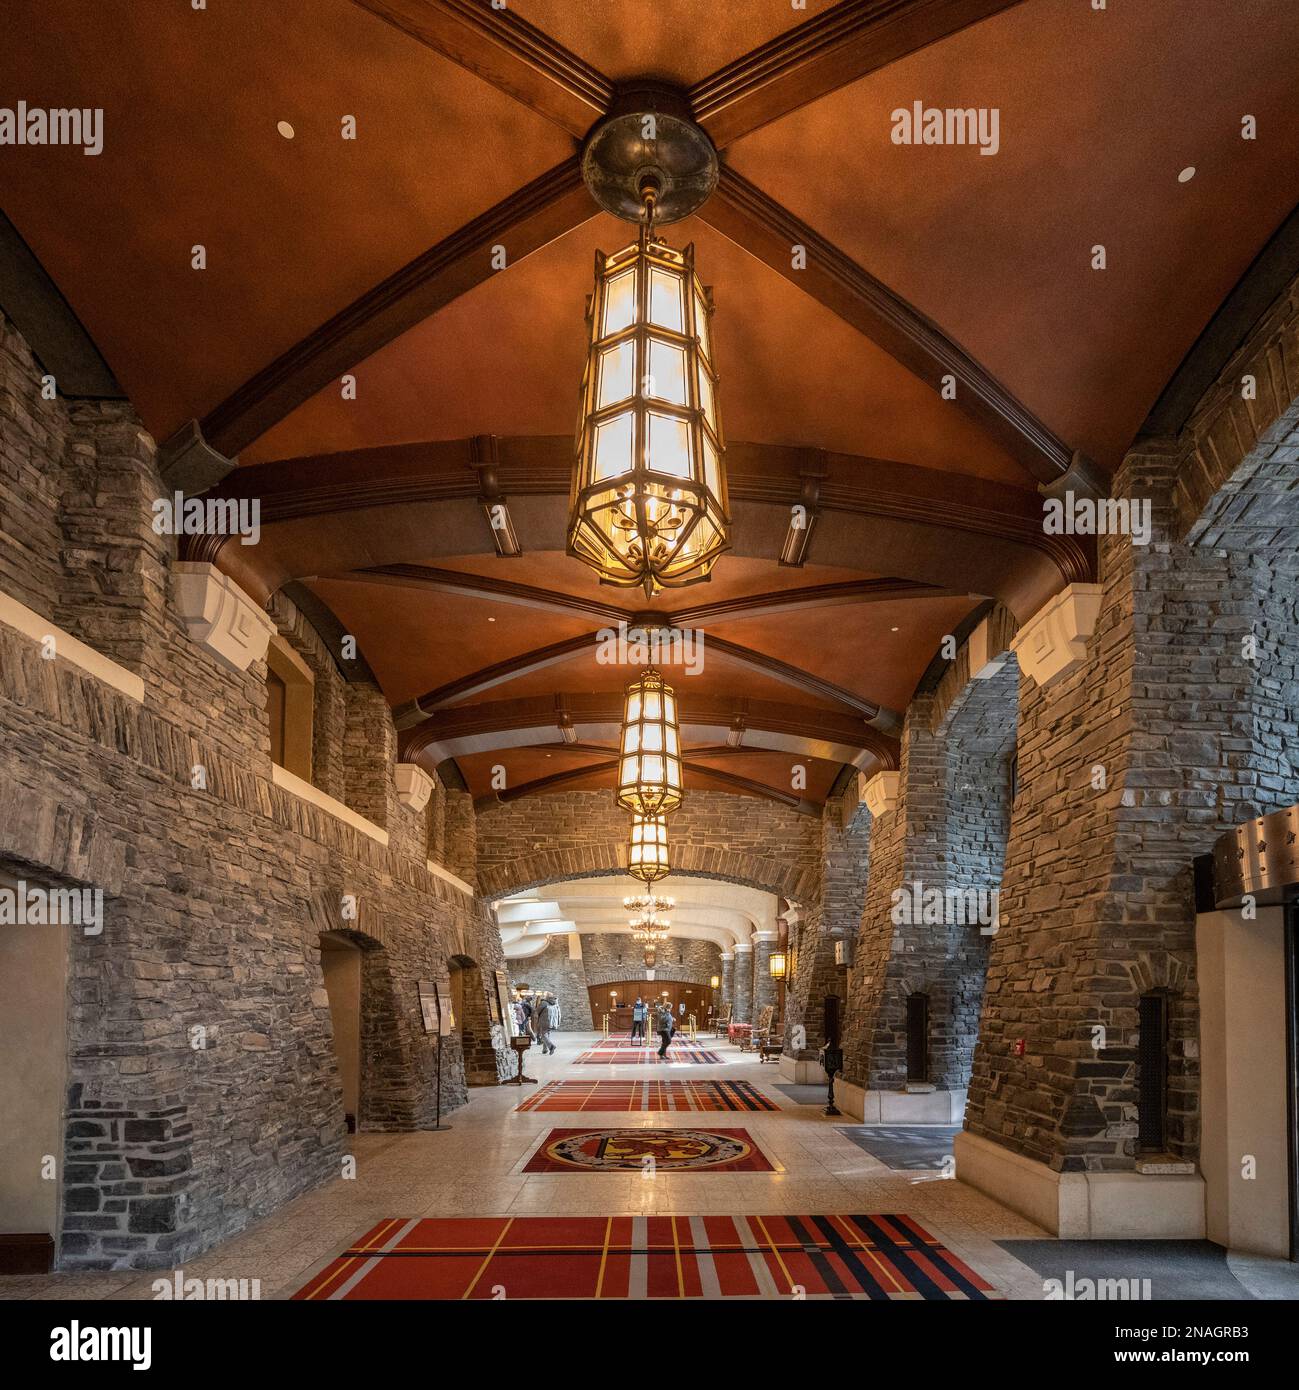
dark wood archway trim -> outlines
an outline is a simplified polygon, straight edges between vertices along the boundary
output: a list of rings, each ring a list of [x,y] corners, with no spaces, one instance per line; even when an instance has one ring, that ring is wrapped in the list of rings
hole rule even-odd
[[[529,781],[513,788],[505,788],[475,800],[475,811],[486,811],[494,805],[552,791],[569,783],[593,776],[605,776],[616,771],[618,764],[615,759],[562,771]],[[821,809],[819,805],[752,779],[695,764],[683,758],[683,769],[688,774],[711,779],[740,793],[771,800],[804,814],[817,815]]]
[[[989,16],[1018,4],[1022,0],[846,0],[842,3],[810,19],[696,83],[689,93],[696,116],[720,149],[783,116]]]
[[[728,166],[724,167],[717,191],[698,213],[703,220],[855,328],[938,392],[945,374],[956,379],[955,405],[982,425],[1038,482],[1051,482],[1067,471],[1074,452],[983,367],[930,320],[805,223]],[[791,247],[804,245],[808,260],[804,269],[793,269]]]
[[[316,392],[403,333],[494,274],[491,247],[505,244],[511,266],[594,216],[597,209],[583,183],[576,156],[550,170],[483,213],[366,293],[263,369],[212,410],[200,423],[204,440],[229,458],[273,427]]]
[[[906,579],[882,578],[807,585],[796,588],[742,596],[653,614],[605,603],[592,599],[495,577],[403,563],[319,577],[331,580],[353,580],[486,600],[543,611],[584,615],[610,624],[624,622],[633,628],[652,619],[679,627],[701,626],[710,621],[730,621],[832,605],[895,601],[919,597],[946,597],[958,592]],[[655,601],[660,604],[672,602],[672,594],[660,594]]]
[[[622,716],[622,695],[618,691],[525,697],[458,706],[433,713],[410,700],[392,710],[404,761],[423,760],[436,767],[447,759],[515,747],[568,748],[604,753],[617,738]],[[682,735],[691,754],[717,747],[719,739],[732,740],[735,750],[784,752],[862,767],[897,768],[899,751],[898,740],[870,726],[861,718],[848,713],[779,702],[695,695],[685,686],[679,692]]]
[[[1001,598],[1025,618],[1063,585],[1093,578],[1095,546],[1086,538],[1044,534],[1041,499],[1035,492],[965,475],[956,475],[887,460],[824,452],[826,475],[820,491],[826,539],[836,513],[848,527],[871,533],[853,547],[866,558],[879,548],[873,523],[902,523],[910,537],[888,564],[893,573],[925,584],[955,583],[960,589]],[[328,526],[329,553],[311,556],[286,572],[276,554],[276,529],[284,524],[384,508],[473,501],[479,496],[470,439],[382,447],[289,459],[235,470],[214,491],[212,496],[260,499],[264,539],[257,548],[228,544],[228,537],[200,538],[202,554],[187,540],[187,556],[216,562],[261,601],[289,578],[372,567],[373,551],[358,538],[354,554],[339,527]],[[566,436],[499,437],[499,485],[512,498],[551,498],[555,511],[534,512],[520,537],[525,549],[564,549],[564,512],[571,479],[572,440]],[[740,442],[727,447],[728,484],[733,507],[754,504],[786,509],[799,501],[802,449]],[[1038,577],[1025,582],[1025,597],[1010,594],[1006,581],[1010,569],[1034,566],[1027,551],[1039,555]],[[960,576],[945,561],[920,561],[924,548],[963,555]],[[738,546],[737,554],[779,554],[779,537],[767,544],[765,528],[762,545]],[[491,547],[486,539],[482,545],[465,543],[466,554]],[[301,549],[302,527],[293,528]]]
[[[514,13],[509,5],[496,10],[482,0],[353,0],[356,4],[476,75],[575,136],[582,137],[610,105],[614,86],[602,73]]]
[[[482,694],[491,689],[565,661],[570,657],[595,648],[604,636],[603,631],[594,631],[518,654],[470,673],[422,695],[413,703],[424,712],[432,713],[455,702]],[[804,692],[842,705],[868,721],[880,720],[888,728],[900,723],[898,716],[872,701],[785,661],[715,636],[706,636],[706,646],[737,665],[768,676]]]

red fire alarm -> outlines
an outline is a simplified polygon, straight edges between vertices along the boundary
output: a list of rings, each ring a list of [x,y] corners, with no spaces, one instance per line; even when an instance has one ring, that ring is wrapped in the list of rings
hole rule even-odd
[[[1014,1041],[1013,1048],[1013,1055],[1018,1056],[1023,1056],[1025,1052],[1025,1039],[1019,1038]]]

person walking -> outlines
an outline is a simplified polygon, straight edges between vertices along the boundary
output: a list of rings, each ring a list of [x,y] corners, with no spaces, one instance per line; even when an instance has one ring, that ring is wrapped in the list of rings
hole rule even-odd
[[[667,1051],[674,1032],[674,1023],[671,1010],[667,1003],[658,1005],[657,1018],[657,1026],[661,1041],[658,1055],[661,1059],[666,1058]]]
[[[557,1050],[549,1038],[552,1024],[552,1008],[547,999],[543,997],[537,1001],[534,1016],[534,1026],[537,1039],[544,1053],[551,1055]]]
[[[638,1038],[643,1044],[646,1040],[646,1034],[647,1008],[642,998],[638,995],[633,1006],[632,1015],[631,1041],[635,1042]]]

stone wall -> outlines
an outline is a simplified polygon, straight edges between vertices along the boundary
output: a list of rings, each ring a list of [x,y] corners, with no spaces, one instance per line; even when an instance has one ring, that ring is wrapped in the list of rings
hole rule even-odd
[[[481,807],[476,824],[480,892],[496,899],[538,884],[576,877],[625,873],[629,818],[607,791],[575,791],[534,796]],[[714,877],[764,889],[800,902],[809,902],[819,893],[820,817],[804,815],[782,805],[745,795],[694,791],[668,821],[673,871]]]
[[[370,834],[272,782],[263,663],[236,674],[189,640],[170,600],[175,540],[153,534],[149,502],[167,494],[154,465],[152,443],[124,406],[41,401],[36,368],[21,340],[4,324],[0,371],[0,588],[144,680],[145,702],[137,702],[11,628],[0,624],[0,865],[11,872],[105,891],[103,933],[70,932],[67,1141],[60,1265],[171,1267],[337,1173],[348,1144],[318,943],[321,931],[345,930],[363,947],[361,1127],[414,1128],[431,1122],[436,1044],[420,1026],[417,980],[448,980],[448,956],[472,957],[488,975],[503,958],[500,940],[484,908],[425,867],[426,823],[396,802],[391,773],[392,728],[371,687],[348,688],[290,606],[275,606],[285,636],[317,657],[316,777],[377,826]],[[443,1059],[443,1107],[462,1103],[466,1093],[457,1037]]]
[[[583,958],[570,959],[570,935],[555,935],[548,938],[546,949],[536,956],[509,961],[511,983],[516,987],[526,985],[555,995],[561,1006],[561,1021],[559,1031],[590,1031],[594,1028]]]
[[[524,983],[555,994],[561,1001],[562,1030],[590,1030],[596,1026],[591,1014],[588,987],[646,977],[642,949],[621,932],[581,934],[581,958],[569,960],[568,936],[554,936],[540,955],[511,963],[511,979],[516,985]],[[656,980],[710,985],[711,977],[722,973],[721,949],[710,941],[671,937],[659,950],[654,972]]]
[[[806,916],[792,928],[790,944],[790,977],[787,988],[785,1031],[785,1052],[796,1058],[811,1059],[827,1041],[824,1032],[824,1001],[829,994],[840,997],[841,1037],[846,1002],[847,970],[835,964],[834,943],[841,938],[852,945],[861,923],[870,868],[871,817],[864,808],[845,825],[843,801],[838,799],[828,802],[821,822],[822,893],[806,910]],[[793,1031],[800,1026],[805,1030],[805,1046],[801,1050],[793,1048]]]
[[[1227,827],[1299,799],[1296,735],[1299,718],[1299,574],[1292,548],[1253,545],[1222,551],[1177,541],[1178,447],[1154,447],[1129,456],[1114,482],[1114,495],[1153,500],[1154,542],[1142,548],[1121,535],[1102,538],[1103,606],[1085,664],[1042,689],[1025,679],[1020,690],[1019,781],[1003,877],[1003,928],[993,942],[967,1124],[976,1133],[1064,1171],[1130,1169],[1135,1161],[1137,1000],[1148,990],[1167,992],[1170,1018],[1169,1149],[1191,1160],[1198,1151],[1198,1032],[1191,863]],[[1293,417],[1283,417],[1265,446],[1299,460]]]

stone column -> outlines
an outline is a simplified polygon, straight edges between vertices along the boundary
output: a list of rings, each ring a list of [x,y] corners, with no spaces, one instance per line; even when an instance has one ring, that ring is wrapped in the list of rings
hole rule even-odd
[[[956,1150],[961,1176],[1015,1205],[1027,1172],[1040,1172],[1038,1192],[1057,1204],[1046,1224],[1062,1234],[1106,1234],[1094,1208],[1072,1217],[1058,1174],[1133,1174],[1149,1229],[1163,1216],[1159,1234],[1191,1234],[1204,1209],[1199,1185],[1135,1172],[1138,1003],[1154,989],[1169,994],[1168,1150],[1191,1167],[1198,1153],[1199,1074],[1192,859],[1232,825],[1299,800],[1295,672],[1299,646],[1299,575],[1292,546],[1196,547],[1176,538],[1173,503],[1177,456],[1172,450],[1129,456],[1114,481],[1114,496],[1152,502],[1151,545],[1121,534],[1100,537],[1101,588],[1090,642],[1063,595],[1027,625],[1021,639],[1019,787],[1002,885],[1002,925],[993,942],[963,1143]],[[1091,1189],[1085,1184],[1068,1189],[1085,1202]],[[1295,459],[1299,430],[1286,448]]]
[[[733,977],[733,1021],[743,1023],[752,1022],[753,980],[753,950],[750,942],[736,943]]]
[[[752,1019],[756,1023],[762,1010],[768,1005],[776,1006],[778,991],[777,982],[771,978],[769,965],[772,952],[777,948],[778,932],[763,930],[753,933],[753,968]]]
[[[734,987],[735,979],[735,959],[733,951],[722,951],[721,956],[721,992],[720,1004],[725,1005],[731,1005],[734,1011],[735,995]],[[732,1018],[736,1017],[732,1011]]]

